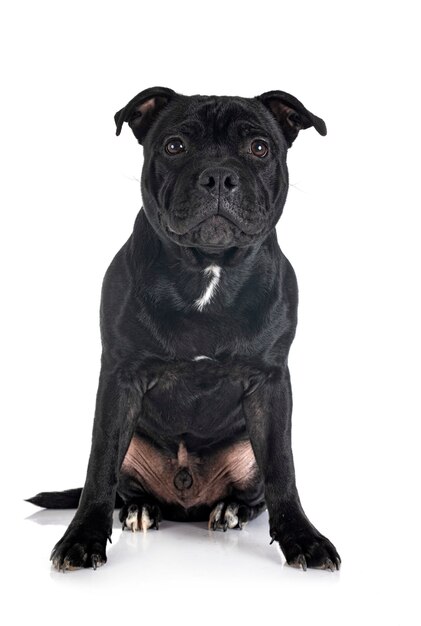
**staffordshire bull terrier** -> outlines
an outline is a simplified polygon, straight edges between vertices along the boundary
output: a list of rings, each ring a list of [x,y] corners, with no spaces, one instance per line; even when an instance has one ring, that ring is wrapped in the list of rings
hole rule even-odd
[[[255,98],[181,95],[168,88],[156,87],[142,91],[114,116],[118,135],[126,121],[145,151],[141,183],[143,206],[136,218],[132,235],[114,258],[104,277],[100,316],[102,355],[91,448],[85,485],[82,489],[39,494],[28,501],[49,508],[77,507],[76,515],[50,555],[54,567],[62,571],[105,564],[107,542],[111,537],[114,507],[119,507],[123,530],[157,529],[162,518],[181,521],[206,520],[211,530],[240,529],[267,508],[271,540],[278,542],[289,566],[334,570],[340,567],[340,558],[333,544],[314,527],[304,512],[297,491],[291,447],[292,398],[287,356],[296,330],[298,289],[293,267],[279,248],[275,227],[283,211],[288,189],[287,152],[301,130],[314,127],[320,135],[326,135],[326,124],[289,93],[271,90]]]

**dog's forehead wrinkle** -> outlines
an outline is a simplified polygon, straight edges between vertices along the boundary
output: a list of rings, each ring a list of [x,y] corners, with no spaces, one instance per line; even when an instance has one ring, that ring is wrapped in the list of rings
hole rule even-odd
[[[187,135],[198,134],[209,134],[210,131],[223,132],[234,130],[238,133],[250,132],[269,133],[271,127],[269,123],[266,127],[264,116],[262,117],[259,105],[251,100],[225,96],[217,97],[191,97],[186,105],[184,101],[182,107],[178,106],[166,120],[166,131],[171,132],[179,132]]]
[[[200,134],[204,134],[206,129],[202,121],[198,119],[186,120],[182,118],[180,121],[174,120],[164,131],[164,135],[171,135],[179,133],[189,136]]]

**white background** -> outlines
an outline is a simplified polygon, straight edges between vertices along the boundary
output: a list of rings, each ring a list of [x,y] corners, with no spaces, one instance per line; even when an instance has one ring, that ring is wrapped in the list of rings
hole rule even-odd
[[[2,568],[8,590],[1,609],[12,624],[35,619],[47,624],[82,622],[184,624],[242,623],[251,620],[322,624],[415,624],[419,619],[416,580],[420,555],[418,459],[420,319],[419,190],[420,155],[419,28],[415,2],[328,2],[249,2],[37,2],[4,2],[1,17],[2,225],[1,229],[2,341]],[[299,328],[290,359],[294,394],[293,445],[300,495],[309,517],[337,546],[344,562],[340,574],[289,569],[274,546],[270,547],[265,515],[244,530],[209,535],[204,525],[163,524],[161,532],[144,537],[115,530],[108,564],[100,570],[60,574],[51,571],[47,556],[70,520],[71,513],[39,513],[21,500],[43,490],[82,486],[88,457],[100,355],[98,315],[101,280],[110,260],[129,236],[141,201],[139,187],[142,151],[126,126],[117,140],[112,115],[138,92],[158,84],[186,94],[255,95],[276,88],[291,93],[327,122],[328,137],[321,137],[312,129],[302,132],[289,154],[291,189],[278,231],[280,245],[295,267],[300,287]]]

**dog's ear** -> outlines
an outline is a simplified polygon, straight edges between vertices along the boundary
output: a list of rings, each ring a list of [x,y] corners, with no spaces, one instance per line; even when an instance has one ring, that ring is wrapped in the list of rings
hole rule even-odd
[[[114,118],[116,125],[116,136],[120,134],[124,122],[128,123],[139,143],[142,143],[152,123],[155,119],[160,110],[168,104],[169,100],[176,96],[176,92],[170,89],[162,87],[153,87],[145,90],[136,95],[126,106],[115,114]]]
[[[325,122],[320,118],[308,111],[300,101],[290,94],[280,91],[275,90],[263,94],[257,97],[273,114],[280,125],[290,148],[297,136],[300,130],[308,128],[312,126],[323,136],[327,134]]]

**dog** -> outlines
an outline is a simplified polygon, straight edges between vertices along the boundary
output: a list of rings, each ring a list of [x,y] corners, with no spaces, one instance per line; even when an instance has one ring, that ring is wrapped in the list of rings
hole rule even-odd
[[[291,445],[292,396],[287,356],[296,330],[298,289],[294,270],[278,246],[275,227],[283,211],[288,191],[287,153],[301,130],[313,127],[321,135],[326,135],[326,124],[293,96],[276,89],[254,98],[218,96],[185,96],[161,86],[143,90],[115,115],[117,136],[126,122],[145,151],[141,183],[143,206],[135,221],[133,232],[111,263],[103,280],[100,315],[102,353],[91,449],[85,485],[79,489],[39,494],[28,501],[49,508],[77,508],[76,515],[51,553],[52,566],[61,571],[99,566],[106,562],[106,544],[111,538],[114,507],[119,508],[123,529],[137,530],[158,529],[161,520],[207,521],[210,530],[240,529],[267,508],[271,542],[278,542],[289,566],[339,570],[341,560],[333,544],[312,525],[304,512],[297,491]]]

